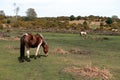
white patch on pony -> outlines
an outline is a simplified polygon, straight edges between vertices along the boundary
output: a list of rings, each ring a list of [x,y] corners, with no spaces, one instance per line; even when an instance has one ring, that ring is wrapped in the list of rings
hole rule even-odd
[[[30,50],[29,49],[25,52],[27,53],[27,57],[30,58]]]
[[[40,47],[42,43],[42,39],[41,41],[37,47],[36,53],[35,56],[37,56],[39,52]]]
[[[28,33],[25,33],[26,36],[28,36]]]
[[[81,34],[81,36],[87,35],[87,32],[83,31],[79,33]]]

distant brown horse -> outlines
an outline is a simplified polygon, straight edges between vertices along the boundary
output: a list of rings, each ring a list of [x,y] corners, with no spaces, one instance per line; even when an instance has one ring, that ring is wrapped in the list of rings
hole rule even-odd
[[[24,62],[25,56],[25,46],[27,50],[26,49],[27,57],[27,61],[30,62],[30,48],[37,48],[35,55],[35,59],[40,56],[39,49],[42,45],[43,49],[43,50],[46,56],[48,55],[48,47],[47,43],[41,34],[32,35],[32,34],[27,33],[23,35],[20,40],[20,56],[19,60],[20,62]],[[39,56],[38,54],[39,52]]]

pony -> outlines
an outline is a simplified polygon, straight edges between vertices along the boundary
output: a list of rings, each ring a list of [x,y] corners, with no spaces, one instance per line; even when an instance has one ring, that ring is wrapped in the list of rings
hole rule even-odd
[[[86,36],[87,34],[87,32],[83,31],[81,31],[80,34],[82,36]]]
[[[40,55],[39,50],[41,46],[43,47],[43,51],[45,54],[45,56],[48,56],[48,47],[47,43],[41,34],[31,35],[33,34],[25,33],[20,39],[20,55],[19,60],[20,62],[24,62],[25,56],[25,49],[26,47],[27,59],[26,59],[29,63],[30,61],[30,48],[38,48],[36,50],[35,57],[33,58],[37,59],[35,58],[40,57]]]

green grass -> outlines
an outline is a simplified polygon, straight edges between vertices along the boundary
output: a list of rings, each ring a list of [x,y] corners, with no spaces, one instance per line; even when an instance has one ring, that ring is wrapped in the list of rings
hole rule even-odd
[[[119,80],[120,78],[119,73],[120,75],[120,49],[120,37],[118,36],[114,36],[94,35],[90,35],[90,37],[86,39],[84,39],[77,34],[72,34],[54,33],[43,33],[43,34],[47,41],[49,46],[49,55],[50,56],[46,57],[41,56],[39,59],[35,60],[32,57],[31,62],[18,63],[19,51],[19,41],[15,41],[9,40],[11,41],[5,40],[0,40],[0,80],[99,80],[101,79],[88,78],[81,76],[76,76],[69,73],[64,72],[63,70],[64,68],[73,66],[82,67],[87,65],[92,64],[92,66],[96,66],[100,68],[106,68],[110,71],[113,76],[111,80]],[[76,54],[66,54],[62,55],[62,54],[53,53],[53,50],[57,48],[61,48],[65,50],[69,50],[73,48],[78,48],[89,51],[91,53],[89,54],[84,55]],[[110,39],[108,40],[99,40],[93,39],[97,37],[98,38],[107,37]],[[15,32],[10,32],[11,36],[18,35],[19,32],[17,32],[13,31]],[[31,54],[32,56],[35,52],[35,49],[31,49]],[[44,55],[44,54],[41,49],[41,54]]]

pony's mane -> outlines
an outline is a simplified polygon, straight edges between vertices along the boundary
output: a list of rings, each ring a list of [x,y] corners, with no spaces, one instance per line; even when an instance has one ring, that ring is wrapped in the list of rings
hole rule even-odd
[[[44,39],[43,35],[39,33],[40,36]]]
[[[46,45],[47,43],[45,40],[45,39],[42,34],[39,33],[40,37],[41,36],[43,40],[43,43],[44,41]]]

